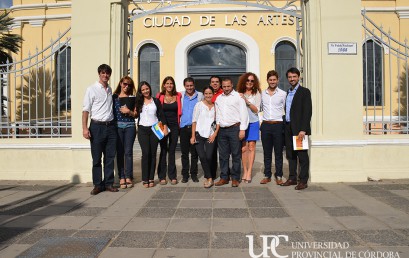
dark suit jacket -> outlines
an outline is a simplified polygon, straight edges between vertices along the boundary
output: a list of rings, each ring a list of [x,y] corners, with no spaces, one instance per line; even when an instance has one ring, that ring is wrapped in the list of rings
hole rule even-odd
[[[298,135],[300,131],[305,131],[307,135],[311,135],[311,128],[310,124],[312,113],[312,105],[311,94],[309,89],[305,88],[300,85],[295,94],[292,103],[290,113],[290,123],[291,131],[294,136]]]

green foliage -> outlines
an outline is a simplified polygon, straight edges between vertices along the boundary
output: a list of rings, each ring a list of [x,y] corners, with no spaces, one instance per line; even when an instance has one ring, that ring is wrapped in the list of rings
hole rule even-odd
[[[17,53],[21,47],[21,43],[23,40],[21,36],[16,34],[10,34],[9,32],[9,28],[13,23],[13,18],[9,18],[9,12],[6,11],[2,12],[0,10],[0,64],[4,64],[8,61],[7,60],[11,61],[12,59],[10,55],[10,53]]]

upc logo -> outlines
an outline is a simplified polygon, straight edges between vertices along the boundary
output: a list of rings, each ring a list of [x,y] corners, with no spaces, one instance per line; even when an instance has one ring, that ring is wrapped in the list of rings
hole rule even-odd
[[[278,258],[284,258],[288,257],[288,255],[284,255],[284,256],[278,254],[276,248],[277,247],[279,246],[280,242],[280,238],[282,238],[286,241],[288,242],[289,238],[287,235],[260,235],[260,236],[263,240],[263,249],[262,253],[258,255],[254,254],[254,242],[253,235],[246,235],[246,236],[249,240],[249,255],[253,258],[261,258],[259,257],[267,258],[272,256],[269,256],[268,251],[270,250],[273,257]],[[271,239],[270,243],[269,244],[269,239]]]

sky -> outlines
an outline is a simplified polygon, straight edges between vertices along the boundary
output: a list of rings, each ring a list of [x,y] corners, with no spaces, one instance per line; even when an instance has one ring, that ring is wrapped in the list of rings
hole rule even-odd
[[[12,0],[0,0],[0,8],[9,8],[12,4]]]

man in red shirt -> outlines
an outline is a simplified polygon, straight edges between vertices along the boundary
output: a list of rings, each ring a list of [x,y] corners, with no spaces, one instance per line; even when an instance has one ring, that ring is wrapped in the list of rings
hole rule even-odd
[[[221,87],[221,78],[218,76],[211,76],[210,79],[210,85],[214,90],[214,97],[213,95],[212,100],[213,104],[215,102],[217,97],[223,93],[223,91]]]

